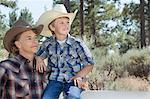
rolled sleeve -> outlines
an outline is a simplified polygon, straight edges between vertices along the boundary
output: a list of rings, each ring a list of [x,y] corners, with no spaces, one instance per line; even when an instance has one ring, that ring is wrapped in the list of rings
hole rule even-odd
[[[48,57],[48,47],[47,49],[48,45],[47,47],[45,43],[42,43],[42,44],[38,50],[36,54],[36,55],[41,57],[45,59],[46,58]]]
[[[79,45],[78,53],[80,54],[78,54],[81,60],[81,64],[84,66],[89,65],[94,65],[94,61],[91,53],[89,49],[84,42],[80,42]]]

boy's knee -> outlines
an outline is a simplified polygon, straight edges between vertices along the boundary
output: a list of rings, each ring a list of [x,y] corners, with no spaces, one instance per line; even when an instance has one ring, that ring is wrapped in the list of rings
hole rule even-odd
[[[81,92],[82,90],[80,88],[73,86],[72,85],[69,89],[68,96],[67,95],[68,98],[66,99],[82,99],[80,98]]]
[[[81,99],[80,96],[81,95],[72,94],[74,93],[69,93],[67,97],[67,99]]]

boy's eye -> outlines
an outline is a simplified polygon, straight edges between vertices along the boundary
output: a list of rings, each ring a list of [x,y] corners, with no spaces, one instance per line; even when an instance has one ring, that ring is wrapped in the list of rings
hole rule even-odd
[[[28,37],[27,40],[32,40],[32,38]]]
[[[63,22],[60,22],[60,24],[63,24]]]

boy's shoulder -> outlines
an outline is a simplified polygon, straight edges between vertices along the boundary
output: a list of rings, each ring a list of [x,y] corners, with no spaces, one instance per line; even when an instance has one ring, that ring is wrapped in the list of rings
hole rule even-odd
[[[50,43],[54,42],[54,40],[53,36],[52,36],[45,38],[45,40],[43,42],[43,44],[52,44]]]
[[[77,37],[69,36],[69,38],[71,41],[80,43],[83,42],[81,38],[79,37]]]

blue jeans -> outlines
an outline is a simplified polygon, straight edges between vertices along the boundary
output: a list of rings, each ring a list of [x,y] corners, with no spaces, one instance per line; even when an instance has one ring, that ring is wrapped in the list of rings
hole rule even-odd
[[[45,90],[44,91],[42,99],[58,99],[61,92],[64,92],[66,97],[66,99],[81,99],[80,94],[81,96],[82,89],[78,88],[79,87],[74,86],[73,82],[69,83],[63,83],[58,81],[50,80]]]

